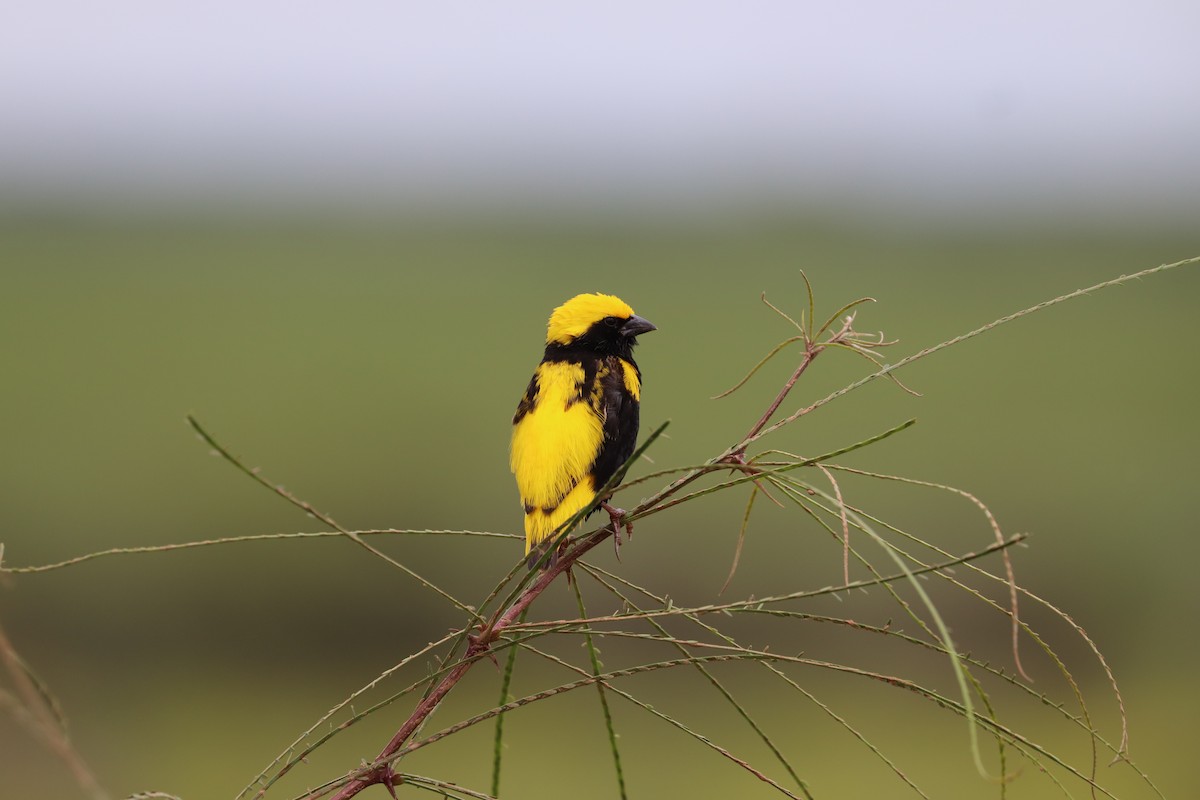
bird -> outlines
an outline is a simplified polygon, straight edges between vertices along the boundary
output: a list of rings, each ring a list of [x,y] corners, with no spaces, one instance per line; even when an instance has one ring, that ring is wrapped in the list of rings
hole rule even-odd
[[[642,374],[631,353],[639,335],[656,330],[656,325],[635,314],[630,306],[616,296],[598,293],[578,294],[554,309],[548,320],[544,354],[519,402],[514,418],[509,459],[524,510],[525,554],[531,570],[550,545],[556,530],[595,500],[598,493],[633,453],[638,435]],[[624,512],[603,502],[613,521],[614,536],[619,545],[618,525]]]

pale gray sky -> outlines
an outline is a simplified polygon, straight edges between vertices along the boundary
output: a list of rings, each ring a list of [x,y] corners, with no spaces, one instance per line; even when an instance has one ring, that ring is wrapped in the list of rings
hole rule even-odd
[[[593,4],[550,2],[207,2],[40,0],[10,5],[0,15],[0,201],[88,196],[190,199],[225,195],[289,201],[307,197],[334,204],[392,199],[412,203],[647,203],[662,206],[765,200],[819,207],[823,202],[943,210],[1046,207],[1064,211],[1200,214],[1200,5],[1196,0],[1009,2],[616,2]]]

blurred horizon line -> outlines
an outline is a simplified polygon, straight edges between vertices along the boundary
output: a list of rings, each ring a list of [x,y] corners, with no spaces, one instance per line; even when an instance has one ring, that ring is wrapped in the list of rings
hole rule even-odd
[[[59,224],[236,226],[251,224],[327,223],[331,226],[431,226],[435,228],[493,227],[703,229],[802,227],[914,233],[991,231],[1195,234],[1200,213],[1200,198],[1155,197],[1158,202],[1107,202],[1095,197],[1075,202],[1047,197],[1035,201],[998,193],[957,199],[907,198],[878,193],[868,198],[845,193],[817,198],[752,192],[625,194],[620,193],[511,195],[478,193],[466,198],[448,192],[411,197],[398,192],[288,192],[256,190],[191,192],[129,191],[111,192],[98,187],[90,191],[0,193],[0,227]]]

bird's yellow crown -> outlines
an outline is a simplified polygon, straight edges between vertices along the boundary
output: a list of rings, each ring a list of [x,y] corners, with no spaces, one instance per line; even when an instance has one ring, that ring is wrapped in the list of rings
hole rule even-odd
[[[607,317],[626,319],[634,315],[633,309],[618,297],[596,293],[589,293],[575,296],[555,309],[549,319],[546,344],[567,344],[585,333],[591,326]]]

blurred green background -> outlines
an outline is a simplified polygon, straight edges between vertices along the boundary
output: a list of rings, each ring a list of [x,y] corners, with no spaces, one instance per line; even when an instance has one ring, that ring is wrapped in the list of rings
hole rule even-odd
[[[1191,236],[1134,238],[1091,233],[920,235],[786,223],[644,229],[483,225],[438,229],[271,223],[243,229],[213,222],[175,225],[9,224],[1,240],[11,269],[3,302],[6,387],[3,528],[8,566],[45,563],[103,548],[323,528],[212,456],[182,420],[191,411],[245,460],[349,526],[519,531],[519,512],[505,461],[510,413],[537,359],[547,310],[577,290],[617,291],[661,328],[640,347],[647,426],[671,419],[670,436],[653,450],[656,466],[694,463],[743,434],[791,367],[781,358],[731,399],[712,401],[789,330],[758,299],[761,294],[799,314],[804,267],[825,310],[867,293],[880,301],[861,310],[859,327],[899,337],[902,356],[1047,297],[1200,250]],[[987,501],[1006,532],[1029,532],[1029,548],[1014,553],[1019,581],[1072,615],[1101,646],[1123,687],[1137,760],[1174,797],[1196,788],[1176,748],[1198,706],[1189,672],[1198,648],[1185,631],[1200,595],[1191,576],[1196,532],[1186,499],[1192,482],[1198,385],[1190,341],[1199,272],[1188,268],[1077,300],[916,363],[904,377],[921,399],[878,381],[779,433],[771,445],[805,453],[825,452],[916,416],[917,427],[845,460],[856,466],[957,485]],[[114,794],[156,787],[187,797],[229,797],[310,721],[380,670],[462,621],[446,604],[345,541],[267,543],[109,559],[5,581],[4,621],[19,649],[61,697],[79,747]],[[987,788],[971,771],[960,723],[898,693],[809,672],[805,683],[930,788],[982,796]],[[642,523],[618,570],[682,602],[714,602],[731,558],[745,492],[708,499]],[[554,796],[556,776],[587,775],[579,796],[613,796],[592,694],[579,694],[512,717],[508,785],[521,796]],[[788,747],[819,797],[900,791],[898,782],[811,707],[735,669],[725,671]],[[838,581],[841,554],[811,522],[760,503],[732,597],[823,586]],[[985,547],[992,534],[965,502],[922,489],[886,490],[846,478],[848,497],[958,553]],[[516,542],[412,538],[377,544],[466,600],[476,602],[517,556]],[[634,792],[667,791],[662,758],[701,756],[696,744],[629,707],[616,708]],[[766,763],[761,747],[692,676],[632,683],[726,745]],[[71,796],[70,784],[53,759],[6,719],[1,760],[13,796]],[[752,636],[807,655],[893,667],[893,648],[868,635],[841,641],[809,626]],[[1115,739],[1113,704],[1100,671],[1065,628],[1029,606],[1029,615],[1067,655],[1105,732]],[[424,755],[422,769],[486,788],[490,732]],[[944,590],[936,596],[973,648],[1006,662],[1004,625]],[[375,752],[401,714],[397,707],[348,735],[296,789]],[[788,407],[815,399],[862,373],[865,363],[830,352],[804,377]],[[715,758],[699,759],[692,787],[750,797],[760,785]],[[1030,738],[1074,752],[1083,737],[1065,735],[1048,714],[1025,708]],[[897,611],[866,595],[826,610],[879,623]],[[1026,641],[1039,690],[1066,701],[1069,692]],[[498,680],[490,667],[472,676],[473,704],[490,703]],[[1052,785],[1029,774],[1016,796],[1051,796]],[[931,660],[914,673],[943,686],[945,665]],[[570,614],[565,590],[535,613]]]
[[[538,359],[549,310],[579,291],[615,292],[660,327],[640,344],[644,426],[673,423],[640,470],[701,462],[743,436],[795,365],[793,349],[729,399],[711,401],[792,330],[760,302],[761,292],[794,315],[804,306],[803,269],[825,313],[866,294],[857,327],[899,339],[890,362],[1027,306],[1116,276],[1200,254],[1200,119],[1190,38],[1200,10],[1166,0],[1129,7],[906,4],[645,4],[604,14],[540,3],[286,8],[224,1],[167,6],[134,0],[117,11],[84,3],[27,4],[0,31],[0,375],[0,539],[5,567],[45,564],[101,549],[323,528],[210,453],[183,420],[191,412],[239,457],[351,528],[519,530],[520,512],[506,459],[511,415]],[[956,485],[986,501],[1006,533],[1028,532],[1027,546],[1012,550],[1018,582],[1071,615],[1102,649],[1122,688],[1135,760],[1170,798],[1200,795],[1188,753],[1200,701],[1194,682],[1197,536],[1192,504],[1200,383],[1193,346],[1200,272],[1194,265],[1072,301],[919,361],[900,376],[921,398],[878,380],[786,428],[763,444],[812,456],[916,418],[916,427],[842,460],[856,467]],[[230,798],[310,723],[356,688],[464,620],[436,595],[344,540],[274,541],[99,559],[64,570],[0,578],[0,624],[62,703],[76,747],[113,798],[155,788],[186,798]],[[961,721],[908,692],[799,666],[787,672],[870,740],[933,797],[998,796],[973,770]],[[713,667],[781,746],[817,798],[904,796],[904,783],[820,708],[742,664]],[[595,693],[585,689],[509,715],[503,797],[618,797]],[[643,521],[619,565],[606,548],[594,560],[683,604],[715,603],[730,566],[747,495],[739,488]],[[768,797],[771,789],[643,711],[613,699],[631,796]],[[739,570],[724,600],[840,583],[841,548],[805,516],[758,501]],[[953,693],[949,666],[882,637],[817,623],[721,619],[747,643],[905,676]],[[962,497],[845,477],[846,499],[957,554],[991,544],[988,524]],[[373,543],[469,603],[478,601],[520,554],[516,541],[378,536]],[[784,773],[738,717],[690,670],[636,677],[620,684],[778,778]],[[81,797],[62,764],[11,713],[0,716],[0,797]],[[1067,624],[1028,601],[1022,611],[1067,662],[1103,735],[1119,739],[1118,709],[1102,670]],[[288,798],[375,755],[406,713],[399,703],[335,739],[279,788]],[[927,583],[961,647],[1010,669],[1005,619],[939,582]],[[411,770],[489,789],[492,727],[483,725],[407,759]],[[1035,699],[996,692],[1000,719],[1086,770],[1087,738]],[[831,351],[806,374],[784,408],[805,405],[864,374],[865,362]],[[802,610],[880,624],[900,613],[881,590],[802,604]],[[484,664],[460,686],[428,731],[494,704],[499,677]],[[1039,692],[1074,712],[1071,689],[1029,638],[1021,651]],[[524,656],[513,689],[518,696],[567,679]],[[1101,782],[1120,798],[1152,796],[1128,768],[1100,766]],[[605,641],[610,668],[668,656],[661,648]],[[1010,798],[1061,797],[1054,784],[1025,763]],[[535,617],[575,615],[565,587],[540,599]],[[424,661],[383,687],[394,691],[424,673]],[[584,664],[577,639],[551,649]],[[616,605],[590,592],[593,612]]]

